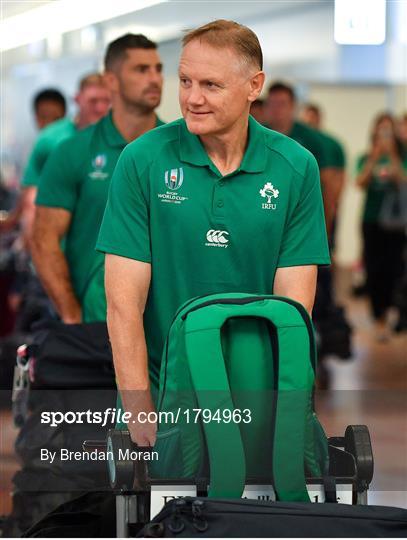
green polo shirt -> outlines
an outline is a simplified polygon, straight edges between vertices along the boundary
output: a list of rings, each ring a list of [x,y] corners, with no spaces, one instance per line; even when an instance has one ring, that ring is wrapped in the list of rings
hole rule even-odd
[[[68,118],[62,118],[46,127],[41,131],[35,143],[24,172],[21,184],[23,187],[38,186],[42,170],[50,154],[59,143],[75,134],[77,130],[76,126],[72,119]]]
[[[149,263],[152,267],[152,277],[144,317],[145,333],[149,357],[152,384],[157,385],[163,345],[176,309],[187,299],[200,295],[223,292],[271,293],[277,267],[319,264],[329,264],[329,258],[317,162],[310,153],[294,141],[262,126],[250,116],[248,144],[240,167],[233,173],[223,177],[208,157],[198,136],[191,134],[182,118],[146,134],[126,147],[120,158],[111,183],[108,201],[97,244],[97,250]]]
[[[318,131],[318,132],[322,138],[326,148],[327,158],[327,166],[333,168],[341,170],[345,169],[346,165],[346,161],[345,152],[343,147],[341,143],[336,138],[324,131]]]
[[[320,169],[326,168],[330,166],[329,153],[323,138],[319,132],[300,122],[294,121],[291,131],[287,135],[296,141],[313,154],[316,159]]]
[[[106,303],[104,289],[104,257],[94,250],[106,203],[111,176],[120,155],[127,142],[118,131],[113,123],[110,112],[106,117],[61,143],[54,151],[47,162],[41,177],[36,204],[49,207],[63,208],[72,214],[72,219],[66,235],[65,252],[75,293],[81,304],[85,323],[106,319]],[[157,125],[162,125],[161,121],[157,119]]]

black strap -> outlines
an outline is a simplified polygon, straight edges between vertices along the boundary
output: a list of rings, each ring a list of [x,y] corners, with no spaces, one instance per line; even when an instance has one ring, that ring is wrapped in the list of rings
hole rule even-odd
[[[336,477],[332,476],[325,476],[324,475],[323,480],[325,495],[325,502],[332,503],[337,503]]]

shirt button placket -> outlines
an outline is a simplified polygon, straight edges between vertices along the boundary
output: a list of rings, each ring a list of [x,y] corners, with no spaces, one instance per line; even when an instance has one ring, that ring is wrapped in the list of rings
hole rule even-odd
[[[222,189],[225,184],[224,180],[220,180],[215,184],[214,193],[213,208],[213,212],[216,216],[221,217],[223,217],[224,213],[225,202],[224,199],[224,193],[222,193]]]

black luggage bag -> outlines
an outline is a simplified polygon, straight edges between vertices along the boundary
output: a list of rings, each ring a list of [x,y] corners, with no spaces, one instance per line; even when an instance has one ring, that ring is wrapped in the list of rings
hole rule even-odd
[[[185,497],[169,501],[158,515],[143,528],[137,537],[216,537],[220,538],[241,537],[256,537],[260,538],[289,537],[305,538],[314,537],[378,537],[405,538],[407,534],[407,510],[398,508],[379,506],[364,506],[329,503],[320,504],[306,503],[290,503],[259,501],[240,499],[235,500]]]
[[[22,468],[13,476],[13,511],[4,526],[6,536],[20,536],[22,532],[44,517],[62,503],[74,499],[84,492],[107,489],[108,482],[105,462],[89,461],[61,460],[60,450],[81,451],[83,440],[87,438],[105,438],[107,430],[115,425],[110,420],[106,426],[86,420],[73,423],[64,422],[56,426],[41,421],[43,412],[64,414],[69,411],[89,411],[93,413],[115,407],[116,401],[116,385],[107,328],[104,322],[70,325],[52,321],[36,329],[32,343],[22,349],[16,371],[13,398],[13,414],[15,423],[21,428],[16,440],[15,449],[22,463]],[[40,458],[42,448],[55,452],[56,456],[52,464]]]

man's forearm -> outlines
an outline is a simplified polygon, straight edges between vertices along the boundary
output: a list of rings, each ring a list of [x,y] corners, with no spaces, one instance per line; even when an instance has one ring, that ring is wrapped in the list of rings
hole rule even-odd
[[[34,264],[42,284],[47,293],[54,304],[62,320],[67,323],[77,323],[81,322],[81,310],[79,302],[74,292],[71,281],[67,262],[58,242],[53,239],[44,238],[40,239],[33,237],[31,244],[31,252]]]
[[[34,186],[29,186],[23,190],[22,197],[22,205],[23,205],[21,222],[22,228],[22,236],[26,249],[30,249],[32,238],[34,221],[35,213],[35,199],[37,192],[37,188]]]
[[[134,390],[149,390],[148,358],[144,332],[142,314],[138,313],[133,306],[114,307],[108,306],[107,319],[109,334],[112,346],[116,376],[118,386],[121,391]]]
[[[151,264],[107,253],[105,260],[105,284],[107,303],[107,323],[112,346],[117,385],[126,411],[132,413],[132,419],[128,425],[129,430],[133,441],[142,446],[154,446],[156,435],[156,422],[141,423],[137,421],[137,413],[154,411],[154,405],[151,397],[147,349],[145,337],[143,316],[151,279]]]
[[[273,295],[285,296],[294,300],[302,304],[311,316],[315,297],[317,277],[317,268],[314,264],[305,266],[278,268],[275,275],[273,290]]]
[[[148,369],[148,358],[144,332],[142,314],[134,311],[134,306],[123,306],[121,310],[112,308],[108,306],[108,314],[107,319],[110,339],[112,347],[117,385],[120,393],[124,409],[132,414],[129,425],[130,433],[133,441],[142,446],[154,446],[156,434],[156,422],[149,422],[145,424],[141,424],[137,421],[139,412],[148,413],[155,410],[151,394]]]

